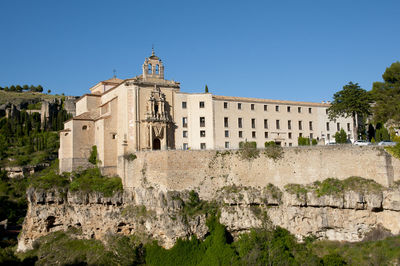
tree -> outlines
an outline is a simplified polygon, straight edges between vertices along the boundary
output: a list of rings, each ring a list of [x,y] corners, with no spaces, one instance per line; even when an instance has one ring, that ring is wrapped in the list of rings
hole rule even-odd
[[[51,92],[50,88],[47,92],[49,95]]]
[[[22,86],[22,87],[24,91],[28,91],[29,90],[29,86],[26,84]]]
[[[39,84],[36,88],[36,91],[41,92],[43,92],[43,87],[40,85]]]
[[[209,93],[209,90],[207,85],[205,85],[205,93]]]
[[[400,62],[394,62],[388,69],[387,67],[382,77],[385,82],[374,82],[372,90],[370,92],[372,98],[375,103],[373,109],[373,120],[376,122],[381,122],[385,123],[389,121],[396,123],[400,123]]]
[[[335,137],[334,135],[336,143],[341,144],[347,143],[347,137],[346,133],[343,129],[343,128],[339,131],[341,132],[336,132]]]
[[[335,93],[333,97],[333,101],[328,109],[328,115],[331,120],[341,116],[348,117],[352,117],[353,121],[353,134],[354,140],[358,140],[358,116],[366,116],[370,114],[370,101],[371,103],[370,95],[356,83],[349,82],[347,85],[343,86],[342,90]]]

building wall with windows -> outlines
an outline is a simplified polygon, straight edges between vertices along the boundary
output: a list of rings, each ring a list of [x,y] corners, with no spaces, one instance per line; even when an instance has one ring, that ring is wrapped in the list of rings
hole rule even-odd
[[[86,166],[92,147],[96,145],[98,153],[99,165],[104,172],[126,176],[125,159],[127,155],[140,151],[155,150],[183,150],[238,149],[240,142],[253,141],[257,143],[257,147],[262,148],[266,142],[272,141],[282,146],[297,146],[299,136],[319,140],[321,144],[331,142],[335,133],[342,128],[351,136],[351,118],[341,118],[330,122],[326,110],[330,104],[260,99],[213,95],[209,93],[185,93],[180,91],[180,83],[164,79],[164,64],[152,51],[152,55],[144,61],[142,74],[133,78],[122,80],[115,77],[99,83],[91,88],[91,93],[83,95],[76,103],[76,116],[64,124],[65,129],[60,132],[60,171],[71,171],[81,166]]]

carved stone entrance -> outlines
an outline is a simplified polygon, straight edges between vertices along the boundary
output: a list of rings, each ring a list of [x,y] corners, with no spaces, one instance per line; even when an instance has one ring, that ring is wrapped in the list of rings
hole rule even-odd
[[[153,150],[160,150],[161,148],[161,143],[160,139],[156,138],[153,140]]]

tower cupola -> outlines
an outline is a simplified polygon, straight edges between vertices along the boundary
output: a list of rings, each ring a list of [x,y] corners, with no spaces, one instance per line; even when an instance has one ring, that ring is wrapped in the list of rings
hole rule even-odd
[[[164,67],[162,61],[155,55],[154,48],[152,50],[152,54],[150,57],[146,58],[144,63],[143,66],[143,79],[145,80],[149,78],[164,79]]]

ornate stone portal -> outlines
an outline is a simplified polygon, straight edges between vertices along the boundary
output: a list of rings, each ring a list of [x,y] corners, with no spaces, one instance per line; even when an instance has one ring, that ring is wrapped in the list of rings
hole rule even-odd
[[[172,120],[167,107],[168,103],[167,103],[165,98],[165,94],[161,92],[160,88],[154,85],[154,89],[151,93],[149,100],[147,102],[147,108],[146,119],[141,121],[145,123],[146,131],[146,141],[148,149],[155,150],[166,150],[169,144],[168,141],[169,130],[170,130],[172,124]]]

